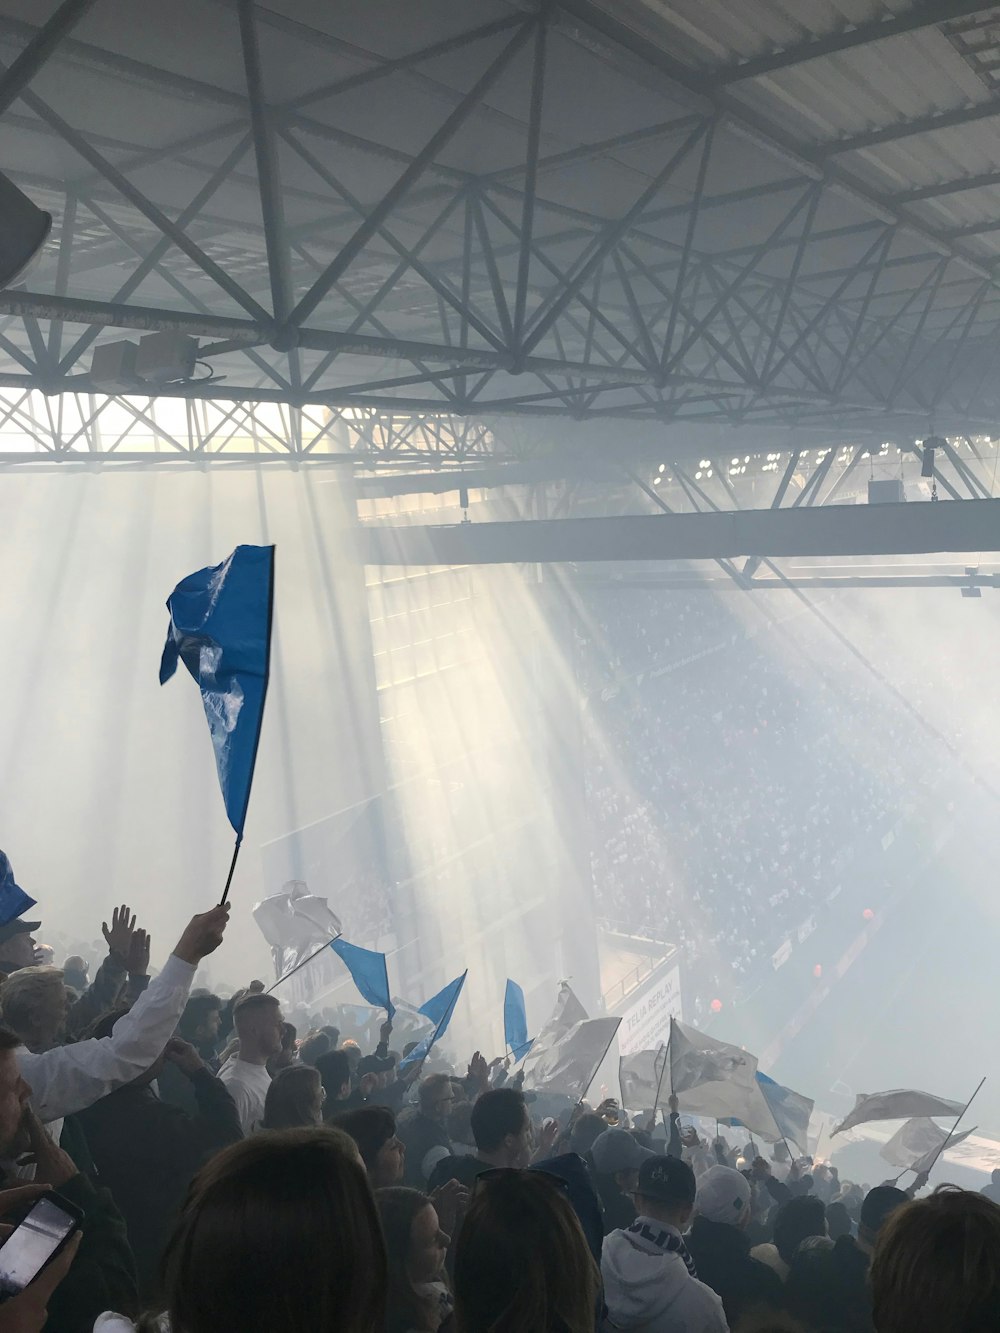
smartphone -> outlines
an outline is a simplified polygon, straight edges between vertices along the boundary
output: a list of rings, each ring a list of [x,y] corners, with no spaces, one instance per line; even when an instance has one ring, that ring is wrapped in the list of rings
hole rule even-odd
[[[83,1214],[79,1208],[55,1193],[49,1193],[37,1200],[23,1219],[0,1247],[0,1302],[22,1292],[61,1250],[82,1224]]]

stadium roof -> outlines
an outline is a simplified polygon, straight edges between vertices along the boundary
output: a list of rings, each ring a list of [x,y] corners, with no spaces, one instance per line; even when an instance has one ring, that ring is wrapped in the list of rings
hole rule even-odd
[[[0,0],[0,168],[55,219],[50,243],[18,287],[0,294],[0,387],[96,393],[109,387],[90,373],[94,346],[168,328],[199,339],[197,377],[142,388],[152,394],[485,417],[497,414],[909,433],[992,431],[1000,419],[1000,287],[1000,11],[957,0],[607,0],[279,0],[267,5],[241,0]]]

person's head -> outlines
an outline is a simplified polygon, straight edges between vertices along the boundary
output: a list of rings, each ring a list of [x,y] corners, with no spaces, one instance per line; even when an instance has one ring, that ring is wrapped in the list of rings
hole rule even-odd
[[[453,1104],[447,1123],[448,1134],[453,1143],[466,1145],[474,1143],[472,1135],[471,1121],[472,1103],[464,1099]]]
[[[680,1158],[654,1155],[645,1157],[638,1171],[638,1182],[635,1192],[635,1206],[639,1214],[683,1230],[691,1217],[696,1197],[696,1180],[692,1168]]]
[[[392,1333],[396,1330],[425,1330],[429,1333],[437,1333],[440,1317],[437,1300],[417,1290],[418,1286],[441,1278],[450,1238],[441,1228],[437,1212],[428,1196],[416,1190],[400,1187],[378,1189],[375,1196],[384,1234],[388,1264],[388,1284],[386,1306],[386,1328]]]
[[[81,955],[71,955],[65,959],[63,966],[64,977],[66,984],[80,991],[85,990],[89,983],[88,973],[89,969],[88,964]]]
[[[470,1121],[473,1139],[480,1157],[500,1167],[526,1167],[530,1159],[530,1122],[523,1094],[517,1089],[500,1088],[482,1093],[472,1107]]]
[[[326,1113],[328,1117],[335,1112],[335,1103],[343,1101],[350,1095],[351,1075],[347,1056],[342,1050],[334,1050],[325,1053],[317,1058],[315,1066],[320,1074],[326,1095]]]
[[[824,1237],[813,1236],[801,1243],[791,1263],[784,1291],[786,1308],[809,1329],[820,1329],[827,1333],[869,1333],[871,1326],[870,1302],[867,1290],[867,1258],[848,1236],[835,1242]]]
[[[262,1128],[272,1130],[318,1125],[322,1123],[325,1096],[319,1073],[314,1067],[303,1065],[291,1065],[280,1070],[270,1083],[266,1096]]]
[[[830,1238],[835,1240],[842,1236],[851,1236],[853,1228],[851,1218],[844,1204],[837,1202],[828,1204],[826,1209],[828,1230]]]
[[[419,1103],[421,1112],[430,1119],[442,1124],[446,1123],[455,1099],[452,1081],[449,1075],[440,1073],[430,1075],[421,1081],[419,1087]]]
[[[283,1020],[280,1030],[280,1040],[281,1044],[279,1052],[268,1059],[267,1068],[273,1079],[282,1070],[297,1063],[297,1052],[296,1047],[297,1031],[293,1024]]]
[[[607,1124],[602,1117],[591,1111],[583,1113],[576,1121],[571,1132],[569,1148],[573,1152],[584,1157],[590,1151],[595,1140],[608,1129]]]
[[[909,1196],[899,1188],[889,1185],[882,1185],[874,1188],[866,1195],[861,1206],[858,1227],[858,1241],[862,1249],[871,1254],[880,1231],[887,1218],[897,1209],[909,1201]]]
[[[11,1157],[21,1145],[19,1141],[25,1116],[32,1093],[31,1088],[22,1075],[17,1061],[16,1050],[22,1044],[19,1037],[8,1029],[0,1027],[0,1157]]]
[[[15,1032],[29,1049],[38,1052],[48,1050],[57,1045],[64,1034],[67,1014],[67,996],[62,969],[33,965],[21,968],[10,976],[0,987],[0,1005],[5,1025]]]
[[[390,1109],[375,1105],[367,1105],[339,1114],[332,1123],[345,1132],[356,1142],[373,1189],[379,1190],[398,1185],[403,1178],[405,1147],[397,1136],[395,1118]]]
[[[348,1060],[352,1078],[357,1074],[359,1065],[362,1058],[362,1053],[360,1047],[357,1042],[352,1039],[348,1039],[343,1042],[341,1048]]]
[[[329,1025],[325,1025],[318,1030],[325,1034],[329,1040],[329,1049],[333,1050],[338,1048],[340,1043],[340,1031],[337,1027]]]
[[[522,1333],[526,1330],[563,1330],[567,1333],[582,1333],[594,1326],[600,1277],[578,1220],[558,1179],[541,1171],[500,1171],[479,1177],[456,1244],[454,1279],[457,1327],[465,1333]]]
[[[331,1047],[329,1038],[325,1032],[312,1032],[299,1044],[299,1059],[302,1064],[315,1065],[318,1058],[329,1051]]]
[[[773,1233],[774,1243],[782,1260],[789,1265],[803,1240],[817,1236],[825,1237],[827,1233],[825,1208],[821,1200],[812,1195],[790,1199],[782,1205],[775,1218]]]
[[[622,1194],[631,1195],[637,1190],[640,1166],[656,1155],[643,1148],[627,1130],[616,1128],[606,1128],[591,1144],[591,1157],[599,1177],[603,1178],[603,1183],[612,1183]]]
[[[221,1019],[222,1002],[218,996],[211,994],[199,994],[191,997],[187,1002],[178,1025],[178,1035],[201,1051],[214,1049],[218,1041]]]
[[[233,1011],[234,1022],[240,1045],[240,1059],[249,1063],[266,1064],[267,1060],[279,1053],[282,1048],[282,1016],[280,1002],[275,997],[260,993],[247,993],[236,1004]]]
[[[201,1169],[194,1181],[164,1257],[163,1282],[170,1328],[186,1333],[299,1333],[304,1329],[346,1333],[368,1333],[382,1327],[387,1266],[379,1219],[367,1179],[347,1136],[323,1127],[257,1134],[223,1150]],[[322,1255],[322,1262],[302,1262],[306,1255]]]
[[[738,1171],[720,1164],[709,1169],[698,1179],[695,1209],[697,1215],[710,1222],[725,1224],[742,1231],[748,1224],[751,1216],[751,1190],[746,1178]]]
[[[942,1185],[929,1197],[900,1206],[887,1218],[878,1235],[870,1272],[874,1319],[878,1333],[929,1333],[944,1329],[957,1333],[987,1333],[1000,1327],[1000,1207],[979,1194]]]

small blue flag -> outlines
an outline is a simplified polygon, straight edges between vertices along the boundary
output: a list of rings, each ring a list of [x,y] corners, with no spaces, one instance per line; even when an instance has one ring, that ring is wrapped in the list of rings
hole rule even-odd
[[[159,672],[161,686],[174,674],[179,658],[199,686],[215,752],[218,775],[228,818],[238,838],[242,839],[268,686],[273,605],[274,547],[240,545],[224,563],[195,572],[179,583],[167,601],[170,623]]]
[[[8,857],[4,852],[0,850],[0,926],[7,924],[35,905],[36,901],[25,893],[16,883]]]
[[[436,1024],[434,1032],[423,1038],[412,1051],[399,1062],[398,1069],[402,1071],[414,1063],[425,1060],[434,1044],[447,1029],[465,981],[468,970],[454,980],[419,1008],[419,1012]]]
[[[533,1042],[528,1039],[525,1003],[523,990],[519,984],[508,978],[506,984],[504,1008],[505,1041],[517,1063],[530,1051]]]
[[[352,944],[341,938],[330,941],[330,946],[342,959],[349,971],[359,992],[369,1004],[386,1010],[389,1018],[393,1017],[395,1009],[390,998],[386,957],[384,953],[371,950]]]

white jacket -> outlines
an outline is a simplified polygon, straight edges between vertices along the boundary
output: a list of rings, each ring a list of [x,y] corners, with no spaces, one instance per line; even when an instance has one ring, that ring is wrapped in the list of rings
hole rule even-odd
[[[729,1333],[720,1298],[709,1288],[690,1275],[681,1254],[663,1249],[662,1241],[670,1234],[680,1236],[674,1229],[652,1219],[640,1216],[635,1223],[644,1224],[642,1232],[618,1230],[612,1232],[604,1239],[601,1267],[609,1321],[616,1328],[635,1333]]]

